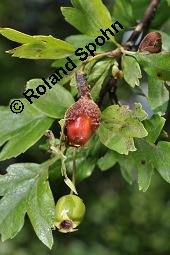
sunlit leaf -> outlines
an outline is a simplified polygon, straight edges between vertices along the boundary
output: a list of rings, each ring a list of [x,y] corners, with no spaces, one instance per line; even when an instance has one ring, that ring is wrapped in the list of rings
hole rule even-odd
[[[85,0],[71,0],[73,7],[62,7],[61,10],[67,22],[68,22],[76,28],[82,33],[93,37],[99,36],[100,29],[106,29],[110,27],[113,22],[112,21],[110,14],[108,10],[102,2],[101,0],[95,0],[91,1]],[[114,41],[114,37],[112,37],[113,42]]]
[[[72,45],[66,42],[59,39],[55,38],[52,36],[31,36],[9,28],[3,28],[1,29],[0,30],[0,34],[1,34],[5,37],[15,42],[22,44],[22,45],[18,47],[8,51],[8,53],[12,54],[13,58],[14,57],[33,59],[54,59],[63,58],[70,55],[74,53],[75,49]]]

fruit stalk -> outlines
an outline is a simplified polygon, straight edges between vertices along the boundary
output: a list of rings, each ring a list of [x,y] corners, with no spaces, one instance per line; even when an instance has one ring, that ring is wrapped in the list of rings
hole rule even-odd
[[[89,97],[90,98],[91,98],[90,91],[90,87],[87,81],[87,77],[85,73],[83,72],[79,72],[81,71],[77,72],[76,73],[76,77],[78,92],[78,97],[85,96]]]

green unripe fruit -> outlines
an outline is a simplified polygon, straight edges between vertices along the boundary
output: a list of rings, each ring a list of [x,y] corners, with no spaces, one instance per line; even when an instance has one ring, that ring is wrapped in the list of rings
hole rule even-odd
[[[78,229],[75,229],[81,222],[85,213],[85,206],[82,200],[82,199],[75,195],[64,195],[66,196],[62,196],[58,201],[56,205],[55,212],[55,224],[59,231],[64,233],[76,231]]]

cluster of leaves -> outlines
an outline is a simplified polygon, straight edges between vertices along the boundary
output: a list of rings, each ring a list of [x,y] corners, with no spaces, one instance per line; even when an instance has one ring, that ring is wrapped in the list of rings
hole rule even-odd
[[[163,131],[165,120],[164,116],[167,109],[169,98],[167,87],[170,80],[170,55],[168,43],[170,38],[167,34],[163,33],[163,48],[167,51],[155,54],[140,54],[136,52],[127,52],[123,54],[121,63],[124,79],[118,80],[117,85],[117,93],[119,104],[110,105],[107,95],[104,99],[102,109],[102,120],[99,129],[85,147],[77,149],[76,164],[78,170],[76,174],[77,179],[81,180],[91,175],[96,166],[102,170],[106,170],[119,163],[122,175],[130,184],[137,179],[139,184],[139,189],[144,191],[148,189],[154,169],[158,171],[165,180],[170,183],[170,176],[169,172],[170,164],[169,156],[170,150],[170,143],[166,141],[161,141],[161,137],[168,135]],[[23,226],[25,213],[27,213],[38,237],[46,245],[51,248],[53,243],[52,230],[54,226],[54,200],[48,183],[48,170],[53,168],[60,177],[61,157],[55,157],[50,160],[41,164],[29,163],[13,164],[6,169],[7,173],[0,177],[0,195],[4,198],[0,199],[0,232],[3,240],[14,237]],[[7,28],[0,29],[0,34],[12,41],[20,44],[20,46],[8,51],[14,57],[34,59],[56,59],[52,66],[56,68],[62,66],[67,56],[73,56],[77,47],[84,46],[86,42],[91,42],[98,35],[100,29],[108,29],[117,18],[129,31],[140,17],[141,5],[147,7],[148,1],[129,1],[116,1],[111,14],[100,0],[71,0],[73,7],[62,8],[62,12],[66,20],[83,34],[70,36],[65,41],[49,36],[32,36]],[[8,107],[0,106],[0,113],[1,125],[0,130],[0,160],[5,160],[19,155],[23,153],[40,139],[55,120],[63,119],[65,111],[73,102],[77,95],[74,73],[70,73],[50,90],[31,105],[27,103],[25,99],[21,99],[25,106],[24,111],[20,114],[13,114]],[[85,70],[88,75],[88,79],[91,86],[91,93],[94,100],[98,100],[102,88],[104,88],[115,64],[116,59],[112,57],[92,61],[85,66]],[[114,39],[109,41],[103,47],[98,47],[96,51],[103,52],[108,51],[118,46]],[[72,149],[68,148],[65,161],[68,172],[72,170]],[[41,83],[39,79],[34,79],[27,82],[27,88],[34,88]],[[153,24],[156,28],[163,22],[166,15],[160,17],[159,13]],[[168,1],[164,1],[159,7],[169,13]],[[142,75],[141,68],[147,75],[148,83]],[[121,42],[121,38],[115,38]]]

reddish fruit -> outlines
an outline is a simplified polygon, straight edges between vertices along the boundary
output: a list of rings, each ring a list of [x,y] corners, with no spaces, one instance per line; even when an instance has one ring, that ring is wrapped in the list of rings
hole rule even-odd
[[[160,33],[158,32],[151,32],[147,34],[142,41],[139,46],[139,52],[144,52],[157,53],[161,52],[162,48],[162,38]]]
[[[87,96],[82,96],[81,98],[68,109],[65,115],[66,125],[66,130],[68,142],[71,145],[84,145],[89,139],[96,129],[98,128],[100,120],[100,112],[99,108],[94,102],[94,101]]]
[[[84,145],[88,140],[90,137],[92,132],[91,127],[91,123],[90,118],[84,115],[80,116],[75,120],[73,121],[70,121],[68,126],[67,129],[67,136],[69,143],[74,144]]]

